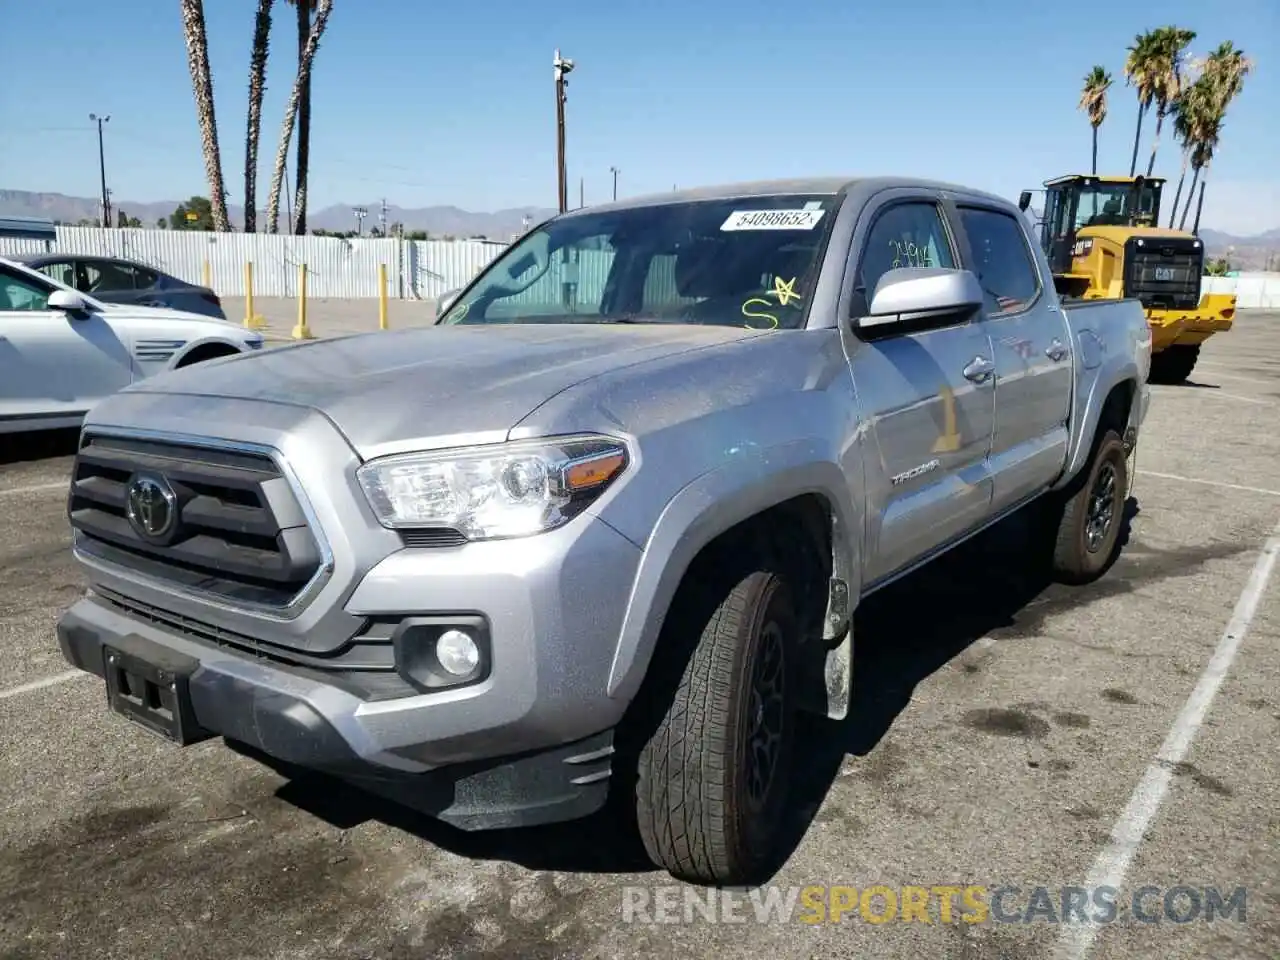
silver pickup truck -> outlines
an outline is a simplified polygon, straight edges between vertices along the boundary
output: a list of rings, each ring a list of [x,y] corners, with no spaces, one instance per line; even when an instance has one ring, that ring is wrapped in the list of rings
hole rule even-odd
[[[960,186],[905,179],[801,179],[702,189],[587,208],[553,218],[524,236],[459,293],[435,326],[293,345],[156,376],[101,402],[86,419],[67,505],[76,553],[92,587],[59,621],[60,646],[69,663],[103,677],[112,709],[181,745],[216,736],[268,763],[323,770],[470,830],[570,820],[620,800],[655,863],[690,881],[746,883],[773,853],[802,711],[840,720],[849,711],[853,611],[861,599],[1021,508],[1035,510],[1047,567],[1071,583],[1100,577],[1117,554],[1132,455],[1147,406],[1150,332],[1136,300],[1064,304],[1016,205]]]

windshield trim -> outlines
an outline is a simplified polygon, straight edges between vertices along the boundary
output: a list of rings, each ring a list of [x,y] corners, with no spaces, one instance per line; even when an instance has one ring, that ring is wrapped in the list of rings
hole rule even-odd
[[[807,201],[820,200],[830,203],[821,224],[816,227],[819,234],[812,258],[806,271],[812,289],[824,270],[830,243],[848,194],[846,187],[832,192],[821,190],[791,189],[759,194],[712,196],[694,199],[682,197],[660,202],[606,204],[600,209],[583,208],[554,215],[532,227],[506,247],[455,294],[448,308],[436,321],[436,325],[465,325],[466,311],[459,317],[454,317],[459,306],[464,305],[469,294],[487,278],[499,263],[516,251],[529,239],[555,223],[589,217],[595,214],[612,214],[669,207],[689,207],[758,202],[776,203],[791,198],[803,198]],[[807,329],[815,298],[808,296],[795,321],[784,326],[780,324],[772,331]],[[661,320],[643,325],[700,326],[737,326],[728,324],[704,324],[666,320]],[[595,323],[608,326],[615,321],[609,319],[577,321],[584,325]],[[766,327],[755,328],[743,323],[743,328],[765,332],[771,329]],[[488,321],[494,325],[502,325],[502,321]],[[536,322],[515,320],[514,324]],[[487,324],[476,323],[468,325],[482,326]]]

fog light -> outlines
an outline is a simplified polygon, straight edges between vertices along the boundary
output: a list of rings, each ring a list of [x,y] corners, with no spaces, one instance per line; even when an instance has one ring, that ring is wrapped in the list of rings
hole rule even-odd
[[[443,632],[437,640],[435,650],[437,660],[444,669],[455,676],[465,676],[474,671],[480,661],[480,653],[476,643],[467,633],[456,629],[450,629]]]

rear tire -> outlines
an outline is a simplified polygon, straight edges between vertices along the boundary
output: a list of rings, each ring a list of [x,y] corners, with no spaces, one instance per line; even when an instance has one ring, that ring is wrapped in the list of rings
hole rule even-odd
[[[699,609],[715,608],[706,624],[674,615],[670,630],[686,637],[668,636],[661,641],[668,651],[688,648],[687,631],[701,629],[669,703],[660,707],[656,730],[639,749],[636,785],[637,824],[648,858],[678,879],[702,884],[750,884],[771,864],[788,795],[789,770],[796,717],[794,685],[798,621],[793,592],[777,574],[756,568],[742,577],[714,578],[723,582]]]
[[[1186,381],[1192,372],[1198,360],[1200,345],[1174,345],[1152,356],[1148,382],[1156,384],[1171,385],[1181,384]]]
[[[1127,459],[1122,439],[1114,429],[1107,429],[1096,444],[1088,467],[1077,482],[1069,488],[1058,521],[1052,561],[1053,575],[1060,581],[1078,584],[1091,582],[1101,576],[1115,559],[1129,485]]]

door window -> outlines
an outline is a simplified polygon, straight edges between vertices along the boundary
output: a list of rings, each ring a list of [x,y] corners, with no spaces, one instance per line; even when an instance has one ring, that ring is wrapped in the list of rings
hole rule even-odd
[[[42,287],[35,281],[8,270],[0,270],[0,310],[15,311],[44,311],[48,309],[49,290]]]
[[[992,210],[961,207],[960,217],[968,238],[974,263],[973,270],[984,290],[988,315],[999,315],[1025,310],[1040,293],[1039,275],[1031,255],[1021,226],[1012,216]]]
[[[43,264],[35,269],[56,281],[74,289],[77,285],[75,281],[75,269],[73,263],[68,261],[59,261]]]
[[[104,261],[86,261],[84,265],[87,279],[87,292],[92,293],[135,290],[135,278],[133,269],[127,265]]]
[[[865,316],[877,284],[883,275],[892,269],[908,267],[930,267],[955,268],[955,263],[950,238],[937,205],[921,201],[895,204],[879,215],[871,229],[861,258],[852,309],[853,316]]]

